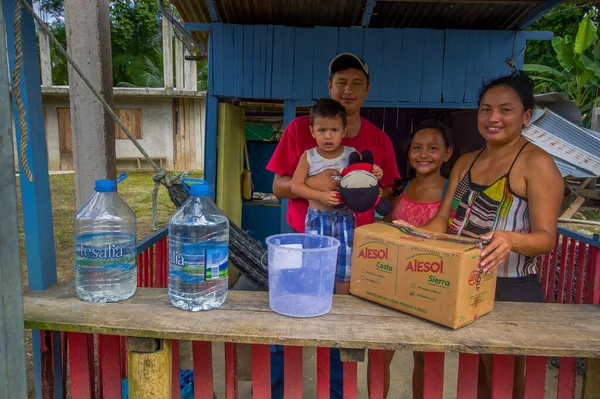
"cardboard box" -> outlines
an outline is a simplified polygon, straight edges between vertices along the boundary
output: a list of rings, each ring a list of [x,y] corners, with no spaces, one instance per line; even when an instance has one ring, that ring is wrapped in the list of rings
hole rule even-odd
[[[455,329],[468,324],[485,314],[493,310],[496,282],[496,272],[486,275],[479,270],[480,241],[443,234],[437,234],[416,229],[412,230],[385,223],[376,223],[355,229],[350,290],[351,294]]]

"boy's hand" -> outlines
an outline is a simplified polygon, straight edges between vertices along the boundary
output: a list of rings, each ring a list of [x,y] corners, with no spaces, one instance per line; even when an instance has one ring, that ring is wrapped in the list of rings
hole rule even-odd
[[[322,192],[320,198],[320,202],[325,205],[330,207],[334,207],[338,205],[340,202],[337,195],[337,192],[333,191],[325,191],[327,192]]]
[[[382,179],[383,175],[383,171],[379,166],[374,164],[373,167],[372,172],[373,174],[377,179],[379,181]]]

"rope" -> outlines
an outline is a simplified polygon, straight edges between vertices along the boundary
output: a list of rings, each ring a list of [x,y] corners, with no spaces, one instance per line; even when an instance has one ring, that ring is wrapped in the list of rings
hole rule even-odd
[[[182,196],[187,197],[187,193],[182,188],[182,184],[181,179],[190,174],[186,172],[170,175],[162,168],[158,167],[131,133],[120,120],[112,108],[93,86],[93,85],[84,75],[79,67],[62,46],[49,29],[47,25],[42,21],[28,3],[24,0],[15,0],[16,4],[15,11],[15,44],[16,58],[14,74],[15,89],[14,88],[17,105],[22,104],[19,108],[19,113],[22,136],[23,136],[23,125],[26,128],[25,112],[20,97],[20,89],[17,95],[20,79],[20,75],[19,71],[22,60],[21,31],[21,5],[23,5],[39,26],[48,36],[60,54],[64,56],[72,67],[102,105],[105,110],[111,116],[156,172],[152,177],[154,184],[152,199],[153,225],[155,231],[158,226],[158,216],[157,212],[158,194],[158,190],[161,183],[168,189],[172,200],[177,196],[179,201],[175,202],[178,206]],[[21,160],[25,173],[31,175],[27,165],[26,150],[27,142],[25,133],[25,139],[22,137],[21,142]]]
[[[13,90],[19,115],[20,135],[19,160],[24,174],[30,183],[34,181],[27,156],[28,142],[28,130],[25,111],[22,99],[20,86],[21,82],[21,72],[23,56],[21,38],[21,14],[21,1],[17,0],[15,6],[14,17],[15,39],[15,51],[16,55],[13,73]]]

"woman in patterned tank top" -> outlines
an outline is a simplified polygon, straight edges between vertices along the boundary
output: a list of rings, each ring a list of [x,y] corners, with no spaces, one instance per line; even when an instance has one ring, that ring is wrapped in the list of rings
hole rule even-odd
[[[543,150],[527,141],[522,135],[522,128],[530,122],[534,106],[533,81],[523,72],[517,71],[508,76],[496,79],[485,85],[480,91],[478,114],[478,130],[487,143],[482,150],[462,155],[453,167],[447,192],[437,215],[423,227],[433,231],[472,237],[479,237],[489,242],[482,252],[480,266],[485,273],[497,273],[496,301],[544,302],[544,296],[537,275],[537,257],[551,252],[555,241],[557,222],[564,191],[562,177],[551,156]],[[481,355],[478,399],[491,397],[492,355]],[[525,357],[516,357],[512,398],[524,398]]]

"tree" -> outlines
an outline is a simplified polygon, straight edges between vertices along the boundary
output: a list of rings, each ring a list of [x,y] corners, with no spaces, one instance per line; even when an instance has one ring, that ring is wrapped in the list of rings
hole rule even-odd
[[[115,86],[140,87],[163,87],[163,83],[161,17],[156,0],[111,0],[110,5],[111,33],[111,39],[113,66],[113,82]],[[50,15],[53,21],[50,27],[52,32],[66,49],[66,38],[64,22],[64,0],[41,0],[41,9]],[[51,44],[51,51],[53,74],[53,85],[68,85],[68,70],[66,61]],[[200,60],[197,67],[198,73],[198,90],[207,90],[207,69],[206,62]]]
[[[532,24],[527,30],[532,31],[546,31],[553,32],[555,36],[563,37],[568,36],[575,37],[577,32],[580,21],[588,14],[594,11],[594,7],[590,4],[581,5],[569,3],[564,3],[551,10],[540,19]],[[538,64],[545,65],[554,68],[560,67],[551,43],[550,41],[528,41],[525,56],[525,63]],[[600,19],[596,13],[594,21],[597,26]]]
[[[594,21],[596,13],[589,13],[579,24],[575,38],[569,35],[563,37],[555,36],[551,43],[556,55],[557,68],[540,64],[524,64],[524,70],[532,73],[532,77],[536,83],[536,92],[542,92],[559,91],[575,102],[580,109],[584,117],[584,123],[589,124],[589,114],[593,105],[600,99],[600,41],[598,37],[597,27]]]
[[[162,72],[160,75],[160,82],[153,79],[148,79],[149,74],[156,72],[153,68],[158,65],[162,71],[162,52],[155,49],[160,48],[161,38],[161,21],[157,0],[111,0],[110,5],[111,33],[111,41],[113,64],[113,84],[118,85],[132,85],[138,87],[162,87]],[[64,21],[64,5],[63,0],[41,0],[41,8],[55,19],[50,26],[52,32],[59,40],[63,46],[66,46],[66,39]],[[52,45],[51,51],[53,70],[53,83],[57,85],[68,85],[67,63]]]

